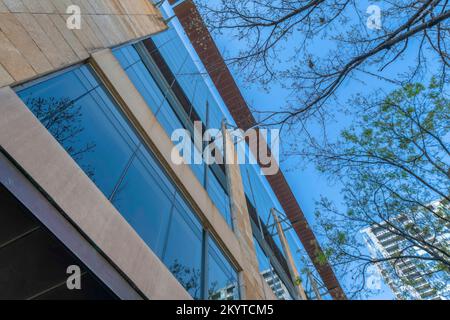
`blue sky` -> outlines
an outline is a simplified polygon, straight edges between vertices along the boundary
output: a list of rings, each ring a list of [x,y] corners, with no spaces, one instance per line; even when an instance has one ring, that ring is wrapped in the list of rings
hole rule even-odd
[[[319,199],[321,195],[325,195],[337,205],[343,208],[340,186],[329,182],[326,177],[319,173],[313,165],[299,166],[299,159],[291,158],[282,163],[282,168],[293,191],[310,223],[314,226],[315,201]],[[282,107],[287,98],[289,93],[278,84],[274,84],[268,92],[261,89],[256,85],[249,86],[247,82],[244,87],[243,79],[238,74],[234,73],[234,77],[240,85],[241,90],[247,102],[258,110],[275,110]],[[395,88],[393,84],[359,72],[357,81],[346,81],[338,92],[339,102],[344,103],[353,95],[360,93],[365,93],[379,89],[388,92]],[[352,121],[351,117],[336,110],[333,115],[335,121],[328,124],[328,135],[335,136]],[[215,36],[216,42],[221,52],[232,55],[242,45],[227,33],[219,37]],[[395,63],[382,75],[391,76],[404,72],[412,63],[415,57],[412,52],[408,52],[404,60]],[[370,299],[392,299],[393,295],[384,283],[379,293],[372,295]],[[366,8],[371,4],[376,4],[383,8],[382,3],[360,1],[360,14],[367,17]],[[326,48],[327,44],[320,42],[315,49],[319,55]],[[349,279],[339,279],[344,282]]]

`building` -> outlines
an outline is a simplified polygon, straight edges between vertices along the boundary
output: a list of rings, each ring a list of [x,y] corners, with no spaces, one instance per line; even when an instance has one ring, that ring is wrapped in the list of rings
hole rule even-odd
[[[173,159],[174,142],[171,138],[174,131],[182,128],[193,134],[227,124],[245,128],[239,121],[251,121],[249,109],[244,105],[236,111],[229,99],[240,92],[227,68],[222,70],[226,82],[217,83],[217,74],[211,75],[211,62],[199,48],[192,29],[187,31],[185,11],[199,15],[190,1],[179,1],[173,6],[166,1],[160,9],[148,0],[61,1],[57,0],[0,0],[0,207],[0,299],[277,299],[261,275],[254,239],[261,245],[263,254],[270,262],[292,297],[297,298],[281,248],[265,228],[264,221],[271,208],[277,206],[292,218],[292,234],[299,238],[313,261],[320,248],[281,172],[271,177],[261,176],[259,165],[175,163]],[[317,271],[332,298],[343,299],[345,296],[329,265],[319,265]],[[72,4],[80,8],[81,29],[69,28],[66,22],[67,6]],[[194,142],[193,154],[201,154],[203,146]],[[216,47],[209,36],[206,51]],[[213,58],[222,59],[215,50]],[[176,13],[178,18],[166,20]]]
[[[285,285],[279,277],[272,269],[269,269],[262,272],[263,279],[267,282],[271,289],[279,300],[291,300],[293,299],[291,295]]]
[[[391,289],[397,299],[445,300],[450,299],[450,280],[448,275],[444,272],[429,272],[435,270],[436,262],[432,261],[428,262],[416,259],[405,258],[394,264],[390,261],[381,262],[377,264],[378,271],[386,283]],[[372,257],[377,258],[390,258],[395,257],[400,250],[409,250],[402,255],[417,256],[422,256],[426,257],[427,253],[422,249],[415,247],[410,248],[409,242],[405,238],[391,232],[385,221],[381,223],[362,230],[364,240]],[[450,247],[450,232],[448,224],[440,235],[434,239],[428,234],[426,241],[435,241],[436,246]],[[402,225],[406,231],[407,226],[416,223],[405,215],[398,215],[392,220]],[[441,203],[437,201],[429,205],[436,209]]]

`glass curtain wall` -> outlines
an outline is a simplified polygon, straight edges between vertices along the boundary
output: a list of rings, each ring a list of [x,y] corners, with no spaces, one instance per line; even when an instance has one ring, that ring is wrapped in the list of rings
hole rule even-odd
[[[131,45],[115,50],[114,53],[131,80],[143,97],[169,136],[177,129],[193,127],[190,117],[183,109],[172,91],[173,83],[168,83],[157,69],[155,71],[155,65],[151,57],[142,44]],[[156,49],[160,52],[171,71],[198,115],[205,128],[215,128],[220,129],[222,116],[216,114],[218,108],[212,100],[208,89],[204,83],[203,78],[194,70],[195,66],[188,53],[182,46],[181,40],[176,37],[176,32],[169,29],[168,36],[173,38],[154,40],[155,44],[161,46]],[[191,167],[198,180],[203,184],[210,197],[229,225],[232,226],[229,198],[224,183],[224,179],[219,179],[217,175],[222,170],[218,167],[206,166],[203,162],[199,164],[191,163]],[[191,150],[193,157],[201,157],[202,153],[197,147],[193,146]],[[167,51],[169,47],[178,52]],[[177,46],[173,47],[173,42],[178,41]],[[214,123],[209,127],[208,122]]]
[[[210,243],[204,240],[206,232],[193,212],[153,155],[146,147],[121,112],[105,88],[98,80],[91,68],[87,64],[72,69],[55,76],[18,89],[19,96],[44,126],[65,149],[123,216],[193,297],[197,299],[210,297],[202,285],[208,279],[222,276],[220,272],[210,275],[210,268],[205,262],[204,256],[214,254],[210,247]],[[222,260],[220,265],[237,279],[237,273],[228,260]]]
[[[283,282],[273,266],[269,257],[262,248],[258,241],[254,237],[254,242],[256,254],[258,261],[259,267],[259,271],[261,275],[278,299],[283,300],[293,300],[292,296],[288,290],[284,282]]]
[[[209,250],[208,261],[208,276],[207,289],[208,299],[213,300],[238,300],[239,298],[238,280],[237,275],[233,268],[216,243],[212,238],[208,238],[208,245]]]
[[[250,202],[256,210],[261,223],[273,225],[273,218],[270,213],[271,209],[274,208],[283,213],[282,208],[265,177],[260,175],[260,170],[259,165],[245,164],[241,166],[241,171],[243,182],[245,192]],[[285,231],[286,238],[292,254],[293,254],[295,264],[299,273],[303,284],[309,284],[308,272],[312,274],[316,279],[320,279],[319,275],[307,253],[291,225],[286,222],[282,222],[282,226]],[[274,227],[272,237],[280,252],[284,253],[280,240]],[[322,291],[322,299],[332,299],[328,292]],[[313,289],[309,287],[305,289],[308,296],[314,296]]]
[[[170,68],[171,71],[203,123],[206,129],[221,129],[222,121],[227,118],[223,113],[212,93],[205,80],[207,76],[200,71],[187,48],[173,26],[174,21],[170,26],[169,30],[154,36],[152,38],[158,50]],[[216,179],[206,179],[206,188],[213,201],[222,212],[228,222],[231,226],[229,199],[227,194],[226,187],[223,182],[215,181],[220,179],[215,172],[217,168],[209,175],[214,175]]]

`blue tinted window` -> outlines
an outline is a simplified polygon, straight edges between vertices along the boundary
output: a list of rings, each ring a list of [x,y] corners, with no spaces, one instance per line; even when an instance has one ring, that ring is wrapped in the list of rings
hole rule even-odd
[[[115,55],[127,73],[130,79],[141,94],[169,136],[171,136],[173,131],[184,127],[178,118],[173,108],[166,99],[166,94],[163,93],[154,79],[154,77],[142,60],[134,46],[130,45],[114,51]],[[182,75],[176,74],[178,80],[182,79],[184,84],[183,88],[190,91],[186,93],[189,97],[189,92],[193,93],[196,98],[190,101],[196,104],[195,108],[204,111],[206,116],[206,101],[208,100],[210,112],[210,120],[215,124],[211,127],[220,128],[223,115],[220,112],[219,108],[209,95],[209,90],[201,77],[197,79],[198,75],[189,81],[187,81],[187,74]],[[229,225],[232,226],[230,209],[229,198],[223,187],[219,183],[209,167],[208,170],[208,183],[206,189],[212,200]],[[185,57],[181,59],[175,54],[168,54],[167,49],[174,44],[164,43],[163,48],[160,48],[162,53],[165,53],[166,61],[172,68],[189,68],[192,78],[195,66],[191,60],[187,58],[187,52],[182,51]],[[205,164],[191,164],[191,167],[198,180],[203,184],[205,171]],[[194,147],[192,152],[199,152]]]
[[[256,239],[254,239],[254,241],[255,249],[259,267],[259,270],[261,273],[271,269],[269,258],[268,258]]]
[[[175,209],[171,217],[170,228],[166,244],[163,255],[163,260],[174,275],[192,296],[195,299],[201,299],[202,270],[202,243],[203,231],[201,226],[194,216],[190,209],[184,204],[178,195],[175,207]]]
[[[212,300],[235,300],[239,299],[238,277],[237,273],[231,264],[222,253],[214,240],[210,238],[209,241],[208,270],[208,298]]]
[[[153,250],[158,256],[162,255],[165,240],[168,229],[170,216],[172,212],[173,204],[175,196],[175,189],[162,182],[161,176],[155,172],[155,165],[153,160],[148,153],[144,151],[143,153],[139,152],[132,161],[114,195],[112,202],[130,224]]]
[[[88,67],[84,66],[33,86],[18,93],[20,97],[46,128],[62,145],[86,173],[97,185],[102,192],[109,198],[138,141],[120,115],[103,88],[96,83],[90,83],[94,79]]]
[[[203,78],[182,41],[179,37],[175,29],[171,28],[166,32],[157,35],[152,38],[181,87],[199,115],[201,120],[205,123],[207,123],[206,114],[206,102],[210,96],[209,89],[206,85]]]
[[[137,89],[143,97],[160,123],[168,134],[170,136],[174,130],[183,127],[177,116],[168,102],[163,92],[153,78],[153,75],[150,73],[134,47],[130,45],[114,51],[116,57]]]
[[[220,183],[210,168],[208,171],[208,175],[207,182],[208,180],[207,190],[210,197],[213,202],[222,214],[229,225],[232,226],[232,221],[230,209],[230,201],[229,197]]]
[[[143,143],[119,110],[106,90],[97,79],[89,66],[82,66],[18,91],[18,94],[40,121],[59,142],[113,204],[146,243],[160,258],[174,275],[194,298],[202,298],[201,285],[205,278],[206,272],[202,264],[202,256],[207,247],[203,240],[203,229],[195,215],[154,157]],[[121,57],[131,64],[138,62],[136,56],[129,52]],[[214,271],[210,270],[211,279],[215,278]],[[220,251],[214,255],[223,257]],[[222,278],[222,273],[216,276]]]
[[[290,293],[272,265],[269,258],[264,251],[257,240],[254,237],[254,242],[255,250],[258,262],[259,270],[262,276],[277,298],[283,300],[291,300],[293,299]]]
[[[203,185],[204,184],[205,168],[206,165],[204,163],[196,164],[194,163],[190,165],[190,166],[199,182]],[[193,150],[193,154],[192,156],[196,158],[200,158],[202,155],[201,156],[201,151],[195,146],[193,146],[192,152]]]

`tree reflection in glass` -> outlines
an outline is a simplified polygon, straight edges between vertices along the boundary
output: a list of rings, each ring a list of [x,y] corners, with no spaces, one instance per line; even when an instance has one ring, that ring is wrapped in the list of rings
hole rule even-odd
[[[226,298],[237,298],[237,274],[216,245],[212,243],[208,246],[211,256],[209,270],[203,270],[202,261],[204,246],[204,230],[196,215],[154,156],[144,145],[106,89],[98,80],[89,66],[85,65],[30,85],[17,91],[19,96],[45,127],[85,172],[153,251],[195,299],[208,298],[203,295],[202,289],[203,281],[209,278],[210,299],[213,292],[225,287],[232,292]]]
[[[42,124],[65,149],[76,162],[80,162],[84,154],[93,150],[96,146],[93,141],[87,141],[81,142],[77,140],[84,129],[81,121],[82,113],[82,107],[76,104],[68,97],[57,99],[53,97],[45,98],[37,97],[28,99],[26,103],[29,108]],[[94,175],[94,171],[92,167],[88,165],[83,168],[87,175],[92,179]]]
[[[109,198],[133,152],[139,142],[135,134],[104,86],[100,83],[89,66],[85,65],[45,80],[38,82],[18,91],[18,94],[33,113],[105,195]]]
[[[176,259],[175,259],[173,263],[169,268],[171,272],[183,286],[191,295],[195,299],[201,299],[201,273],[200,269],[196,268],[190,268],[182,264]]]
[[[222,252],[216,243],[212,238],[209,238],[208,265],[208,299],[213,300],[235,300],[239,299],[238,280],[237,272]]]

